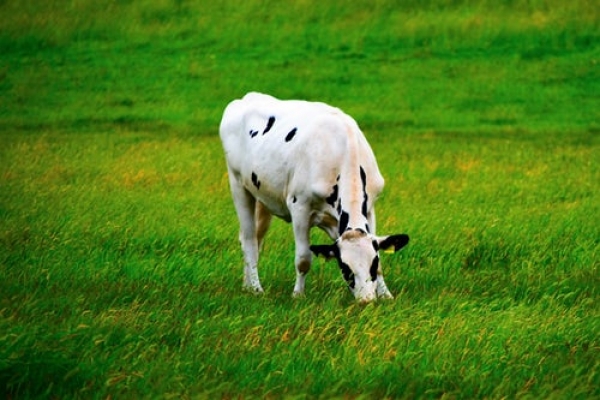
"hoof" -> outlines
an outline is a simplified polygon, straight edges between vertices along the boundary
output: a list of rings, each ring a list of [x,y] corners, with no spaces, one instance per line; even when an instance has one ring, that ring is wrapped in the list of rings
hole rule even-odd
[[[263,295],[264,293],[264,289],[263,291],[262,287],[258,287],[248,286],[244,285],[242,289],[244,290],[242,291],[255,295]]]
[[[292,298],[297,299],[302,299],[306,298],[305,293],[303,292],[298,292],[294,291],[292,295]]]
[[[378,294],[378,300],[384,300],[382,301],[390,300],[394,300],[394,296],[389,292],[383,292],[385,293]]]

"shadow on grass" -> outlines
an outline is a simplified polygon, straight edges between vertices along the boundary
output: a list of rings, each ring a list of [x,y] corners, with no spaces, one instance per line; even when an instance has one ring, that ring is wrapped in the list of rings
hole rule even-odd
[[[74,393],[93,384],[92,375],[86,366],[82,365],[75,360],[62,353],[46,350],[38,350],[32,347],[28,347],[17,354],[11,354],[5,360],[0,368],[0,391],[3,391],[8,398],[47,398]]]

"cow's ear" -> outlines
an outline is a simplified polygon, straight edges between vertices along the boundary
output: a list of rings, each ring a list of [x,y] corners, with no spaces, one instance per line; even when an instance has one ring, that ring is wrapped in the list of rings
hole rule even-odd
[[[338,253],[338,249],[336,244],[331,244],[333,245],[312,245],[310,246],[310,250],[317,256],[322,256],[326,258],[328,260],[332,258],[336,257],[337,253]]]
[[[379,237],[377,240],[379,245],[379,248],[385,251],[394,252],[398,251],[408,244],[409,240],[409,236],[405,234],[399,234],[393,235],[383,237]]]

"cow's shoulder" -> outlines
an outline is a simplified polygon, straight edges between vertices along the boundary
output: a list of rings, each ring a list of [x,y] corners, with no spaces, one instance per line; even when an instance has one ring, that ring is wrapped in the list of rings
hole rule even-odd
[[[227,122],[229,120],[243,118],[245,114],[252,111],[267,108],[271,105],[276,104],[281,101],[271,96],[256,92],[249,92],[240,99],[232,100],[226,107],[223,116],[223,122]]]
[[[272,96],[265,94],[257,92],[248,92],[247,94],[243,96],[242,100],[247,103],[273,102],[276,102],[281,101],[280,100]]]

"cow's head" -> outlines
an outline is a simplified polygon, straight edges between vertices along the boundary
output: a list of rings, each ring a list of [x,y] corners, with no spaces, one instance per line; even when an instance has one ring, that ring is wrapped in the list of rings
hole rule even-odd
[[[377,276],[379,265],[379,250],[385,250],[398,251],[408,243],[409,239],[408,235],[402,234],[380,237],[374,236],[360,229],[349,229],[331,245],[311,245],[311,251],[318,256],[323,256],[328,259],[336,259],[350,290],[359,302],[369,302],[375,300],[377,296]]]

